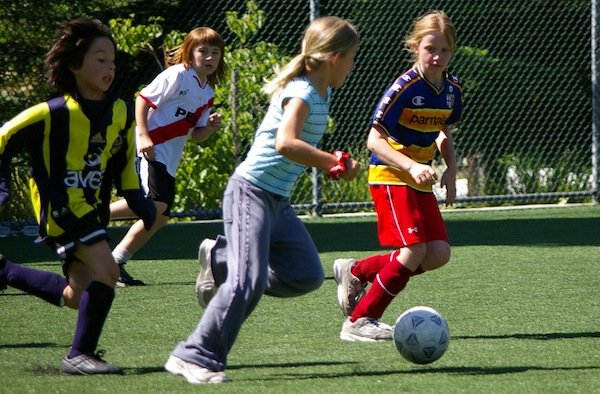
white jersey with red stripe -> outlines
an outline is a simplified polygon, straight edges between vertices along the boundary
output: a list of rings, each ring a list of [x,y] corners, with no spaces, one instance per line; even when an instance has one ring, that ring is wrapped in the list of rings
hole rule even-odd
[[[202,82],[193,68],[186,69],[183,64],[177,64],[169,67],[156,76],[154,80],[140,91],[140,95],[150,106],[148,117],[148,128],[150,136],[155,145],[156,160],[166,165],[168,173],[174,177],[181,160],[185,145],[194,127],[203,127],[207,125],[213,104],[214,96],[214,91],[207,82]]]

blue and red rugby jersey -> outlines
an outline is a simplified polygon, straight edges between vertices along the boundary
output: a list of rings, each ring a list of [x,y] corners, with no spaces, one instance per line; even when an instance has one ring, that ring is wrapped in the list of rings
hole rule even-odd
[[[383,133],[392,147],[419,163],[430,163],[433,159],[437,148],[435,142],[441,129],[458,122],[461,118],[463,109],[462,87],[459,81],[454,75],[447,72],[443,88],[439,90],[426,79],[420,67],[415,66],[398,77],[385,92],[378,104],[372,119],[372,126]],[[368,179],[369,184],[406,185],[421,191],[432,191],[431,186],[427,187],[417,185],[409,175],[395,167],[388,165],[379,159],[376,154],[372,153],[370,159],[370,163]]]

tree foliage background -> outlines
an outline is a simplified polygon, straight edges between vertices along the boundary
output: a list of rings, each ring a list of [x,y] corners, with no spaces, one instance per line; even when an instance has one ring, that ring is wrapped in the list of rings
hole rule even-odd
[[[331,127],[323,142],[324,149],[347,149],[366,166],[368,156],[364,143],[373,110],[381,93],[396,76],[410,66],[410,59],[402,44],[413,20],[432,9],[444,9],[457,25],[459,50],[450,66],[463,82],[466,102],[464,118],[455,135],[459,165],[459,176],[469,188],[459,202],[479,201],[491,205],[521,202],[554,201],[565,196],[574,201],[591,195],[591,185],[590,2],[586,0],[506,0],[495,2],[476,0],[434,0],[425,3],[418,0],[320,0],[317,14],[349,18],[361,31],[361,47],[354,70],[345,86],[335,93],[331,115]],[[121,47],[117,59],[117,76],[113,87],[131,102],[137,91],[162,71],[162,48],[173,44],[195,26],[209,26],[220,32],[228,45],[229,80],[217,89],[218,110],[224,114],[224,129],[201,145],[189,144],[178,176],[175,212],[191,217],[218,215],[221,197],[228,175],[243,156],[269,101],[260,92],[263,78],[271,76],[273,64],[282,63],[299,50],[300,37],[311,16],[310,0],[283,2],[268,0],[152,0],[89,0],[85,2],[28,0],[2,0],[0,10],[0,124],[24,109],[48,98],[49,93],[42,68],[43,57],[52,42],[57,22],[81,16],[96,17],[111,25]],[[313,206],[317,201],[323,211],[369,209],[369,199],[365,171],[353,184],[322,182],[316,196],[312,185],[321,180],[308,170],[299,181],[291,202]],[[0,214],[0,221],[32,218],[26,194],[26,159],[21,157],[14,167],[15,191],[10,207]]]

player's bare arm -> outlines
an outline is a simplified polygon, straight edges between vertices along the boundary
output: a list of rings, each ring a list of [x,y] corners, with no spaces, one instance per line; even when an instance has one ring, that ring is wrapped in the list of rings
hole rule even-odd
[[[331,154],[316,148],[300,139],[300,135],[304,124],[309,114],[309,109],[305,102],[298,98],[292,98],[284,106],[284,113],[281,125],[277,131],[276,142],[276,151],[289,159],[301,164],[318,168],[322,170],[327,171],[338,163],[335,156]]]
[[[375,153],[379,158],[388,164],[398,168],[409,173],[418,185],[431,185],[436,182],[437,177],[431,166],[416,162],[400,152],[392,148],[387,139],[378,129],[373,127],[369,133],[367,141],[367,146],[370,151]]]
[[[146,100],[138,95],[135,104],[136,128],[137,135],[138,153],[142,154],[147,160],[154,160],[155,158],[154,144],[149,134],[147,122],[147,117],[150,107]]]
[[[456,179],[457,169],[456,158],[452,135],[452,126],[448,126],[442,129],[436,141],[437,146],[446,164],[446,169],[442,175],[440,183],[440,186],[446,188],[446,205],[451,205],[456,200]]]
[[[214,133],[222,127],[222,114],[215,112],[210,114],[209,119],[206,126],[202,127],[195,127],[192,133],[191,138],[196,142],[202,142],[206,140]]]
[[[289,159],[301,164],[318,168],[326,172],[338,164],[338,158],[333,154],[319,149],[311,145],[300,139],[300,135],[304,124],[309,113],[308,107],[304,101],[297,98],[292,98],[284,106],[284,114],[281,125],[277,132],[276,143],[276,150]],[[345,171],[340,175],[340,179],[351,180],[356,177],[360,168],[359,162],[349,157],[345,162]]]

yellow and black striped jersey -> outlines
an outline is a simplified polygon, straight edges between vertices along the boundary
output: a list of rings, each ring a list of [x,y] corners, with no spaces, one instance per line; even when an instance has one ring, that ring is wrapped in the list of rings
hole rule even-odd
[[[40,226],[40,237],[61,235],[66,230],[54,220],[65,212],[71,212],[75,218],[80,218],[96,209],[101,202],[100,190],[105,177],[111,182],[116,179],[119,190],[139,190],[139,180],[135,167],[135,143],[133,114],[124,101],[111,94],[104,101],[89,101],[67,94],[29,108],[19,114],[0,128],[0,205],[4,205],[9,197],[8,182],[11,158],[20,151],[29,152],[31,167],[31,198]],[[111,165],[110,168],[118,168],[118,174],[106,174],[109,161],[119,161],[119,166]]]

